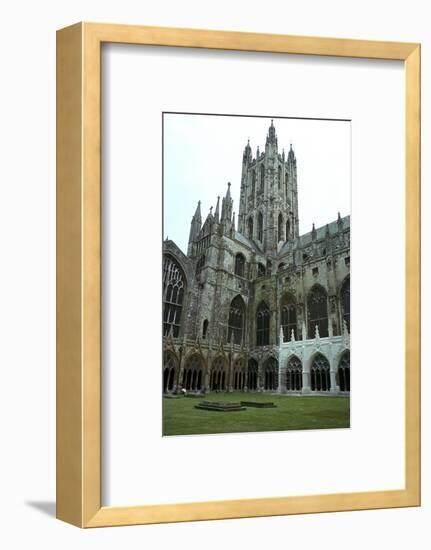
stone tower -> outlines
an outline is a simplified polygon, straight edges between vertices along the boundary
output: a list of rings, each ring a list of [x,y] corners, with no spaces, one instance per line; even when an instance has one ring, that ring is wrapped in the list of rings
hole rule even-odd
[[[272,120],[266,138],[265,151],[260,153],[258,146],[255,159],[253,158],[250,143],[246,145],[243,155],[238,228],[239,232],[255,242],[260,249],[271,256],[275,256],[285,242],[291,241],[299,235],[296,158],[291,145],[286,161],[284,150],[281,155],[278,150],[278,142],[275,128]]]

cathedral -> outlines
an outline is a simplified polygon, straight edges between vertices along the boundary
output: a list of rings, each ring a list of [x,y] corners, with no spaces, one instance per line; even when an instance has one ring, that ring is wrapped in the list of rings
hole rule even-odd
[[[229,182],[224,198],[217,200],[215,211],[210,210],[203,224],[200,200],[191,221],[187,255],[171,239],[163,242],[163,392],[176,393],[184,388],[187,392],[205,393],[214,391],[273,392],[293,394],[348,395],[350,391],[350,216],[341,217],[302,235],[299,231],[297,161],[291,144],[287,155],[279,152],[276,130],[272,120],[266,138],[265,150],[253,156],[249,142],[243,151],[239,211],[236,221]]]

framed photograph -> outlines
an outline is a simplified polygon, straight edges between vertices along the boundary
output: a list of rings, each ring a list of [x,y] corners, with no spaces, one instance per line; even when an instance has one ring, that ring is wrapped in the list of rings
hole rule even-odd
[[[420,502],[420,44],[82,23],[57,31],[57,517],[80,527],[92,527],[414,506]]]

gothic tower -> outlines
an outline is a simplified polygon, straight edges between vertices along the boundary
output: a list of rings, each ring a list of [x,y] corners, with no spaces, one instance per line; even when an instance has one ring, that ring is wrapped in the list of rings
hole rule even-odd
[[[238,231],[255,242],[262,251],[275,255],[283,243],[294,239],[299,233],[296,159],[291,145],[286,161],[284,150],[281,155],[278,150],[278,142],[275,128],[272,119],[266,139],[265,150],[261,154],[258,147],[255,159],[248,141],[243,154]]]

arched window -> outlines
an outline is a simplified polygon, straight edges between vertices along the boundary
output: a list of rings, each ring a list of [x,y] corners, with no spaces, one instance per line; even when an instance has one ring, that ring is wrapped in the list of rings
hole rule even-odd
[[[241,392],[244,388],[246,380],[246,372],[244,360],[242,358],[238,358],[234,363],[233,374],[233,379],[232,381],[233,385],[233,389]]]
[[[198,276],[201,272],[205,264],[205,254],[203,254],[199,259],[196,266],[196,275]]]
[[[278,389],[278,362],[275,358],[271,357],[265,361],[263,368],[264,376],[264,389],[273,391]]]
[[[297,325],[296,302],[295,298],[292,294],[288,293],[282,297],[281,304],[281,325],[283,330],[284,342],[288,342],[291,340],[292,332],[293,331],[295,339],[298,339]]]
[[[283,233],[283,217],[281,213],[279,213],[278,220],[278,241],[283,241],[284,236]]]
[[[338,380],[340,391],[346,392],[350,392],[350,351],[346,350],[341,357],[338,368]]]
[[[205,339],[207,334],[209,322],[206,318],[203,322],[202,334],[202,338]]]
[[[244,256],[240,253],[237,253],[235,257],[235,274],[244,277],[245,264],[245,260]]]
[[[257,234],[257,238],[262,244],[263,240],[263,216],[261,212],[259,212],[258,215],[258,223]]]
[[[222,356],[219,356],[214,359],[212,365],[210,381],[210,389],[213,391],[225,391],[226,389],[227,378],[226,371],[225,362]]]
[[[311,367],[310,371],[311,375],[311,391],[330,391],[331,386],[330,377],[330,369],[328,360],[322,354],[318,353],[314,358]]]
[[[261,164],[260,169],[260,192],[264,193],[264,185],[265,169],[263,164]]]
[[[285,240],[288,241],[290,237],[290,223],[289,219],[287,219],[286,224],[286,233],[285,237],[286,236]]]
[[[266,268],[265,267],[262,263],[258,263],[258,277],[260,277],[265,276],[266,272]]]
[[[183,373],[183,381],[182,386],[187,390],[197,391],[201,390],[202,386],[203,378],[203,361],[200,355],[195,353],[189,357],[186,361]]]
[[[279,191],[281,189],[282,181],[282,170],[280,165],[278,168],[278,187]]]
[[[177,367],[177,360],[172,352],[166,351],[163,355],[163,393],[169,392],[173,390],[176,379]]]
[[[250,216],[248,219],[248,236],[251,240],[253,237],[253,218]]]
[[[297,356],[292,356],[289,360],[287,365],[286,372],[286,391],[302,391],[302,364],[300,360]]]
[[[256,360],[252,358],[248,360],[248,381],[247,385],[248,389],[254,391],[258,389],[258,364]]]
[[[320,337],[328,337],[328,321],[327,298],[326,290],[319,286],[314,286],[310,292],[307,299],[308,327],[308,338],[315,338],[315,327],[318,326]]]
[[[232,340],[234,344],[240,345],[242,342],[244,329],[245,315],[245,305],[242,297],[238,295],[233,299],[231,303],[229,312],[228,331],[227,340],[229,344]]]
[[[256,346],[264,346],[269,345],[270,317],[270,312],[268,306],[262,301],[257,310],[256,319]]]
[[[163,263],[163,332],[166,337],[172,332],[173,338],[179,335],[183,302],[186,285],[186,280],[182,269],[172,256],[165,255]]]
[[[343,322],[344,320],[346,323],[348,332],[350,333],[350,277],[347,277],[344,281],[342,285],[340,293]]]
[[[286,267],[284,262],[280,262],[282,263],[278,264],[278,271],[281,271]]]
[[[252,179],[251,196],[251,197],[253,201],[255,196],[256,182],[256,171],[254,170],[252,170]]]

